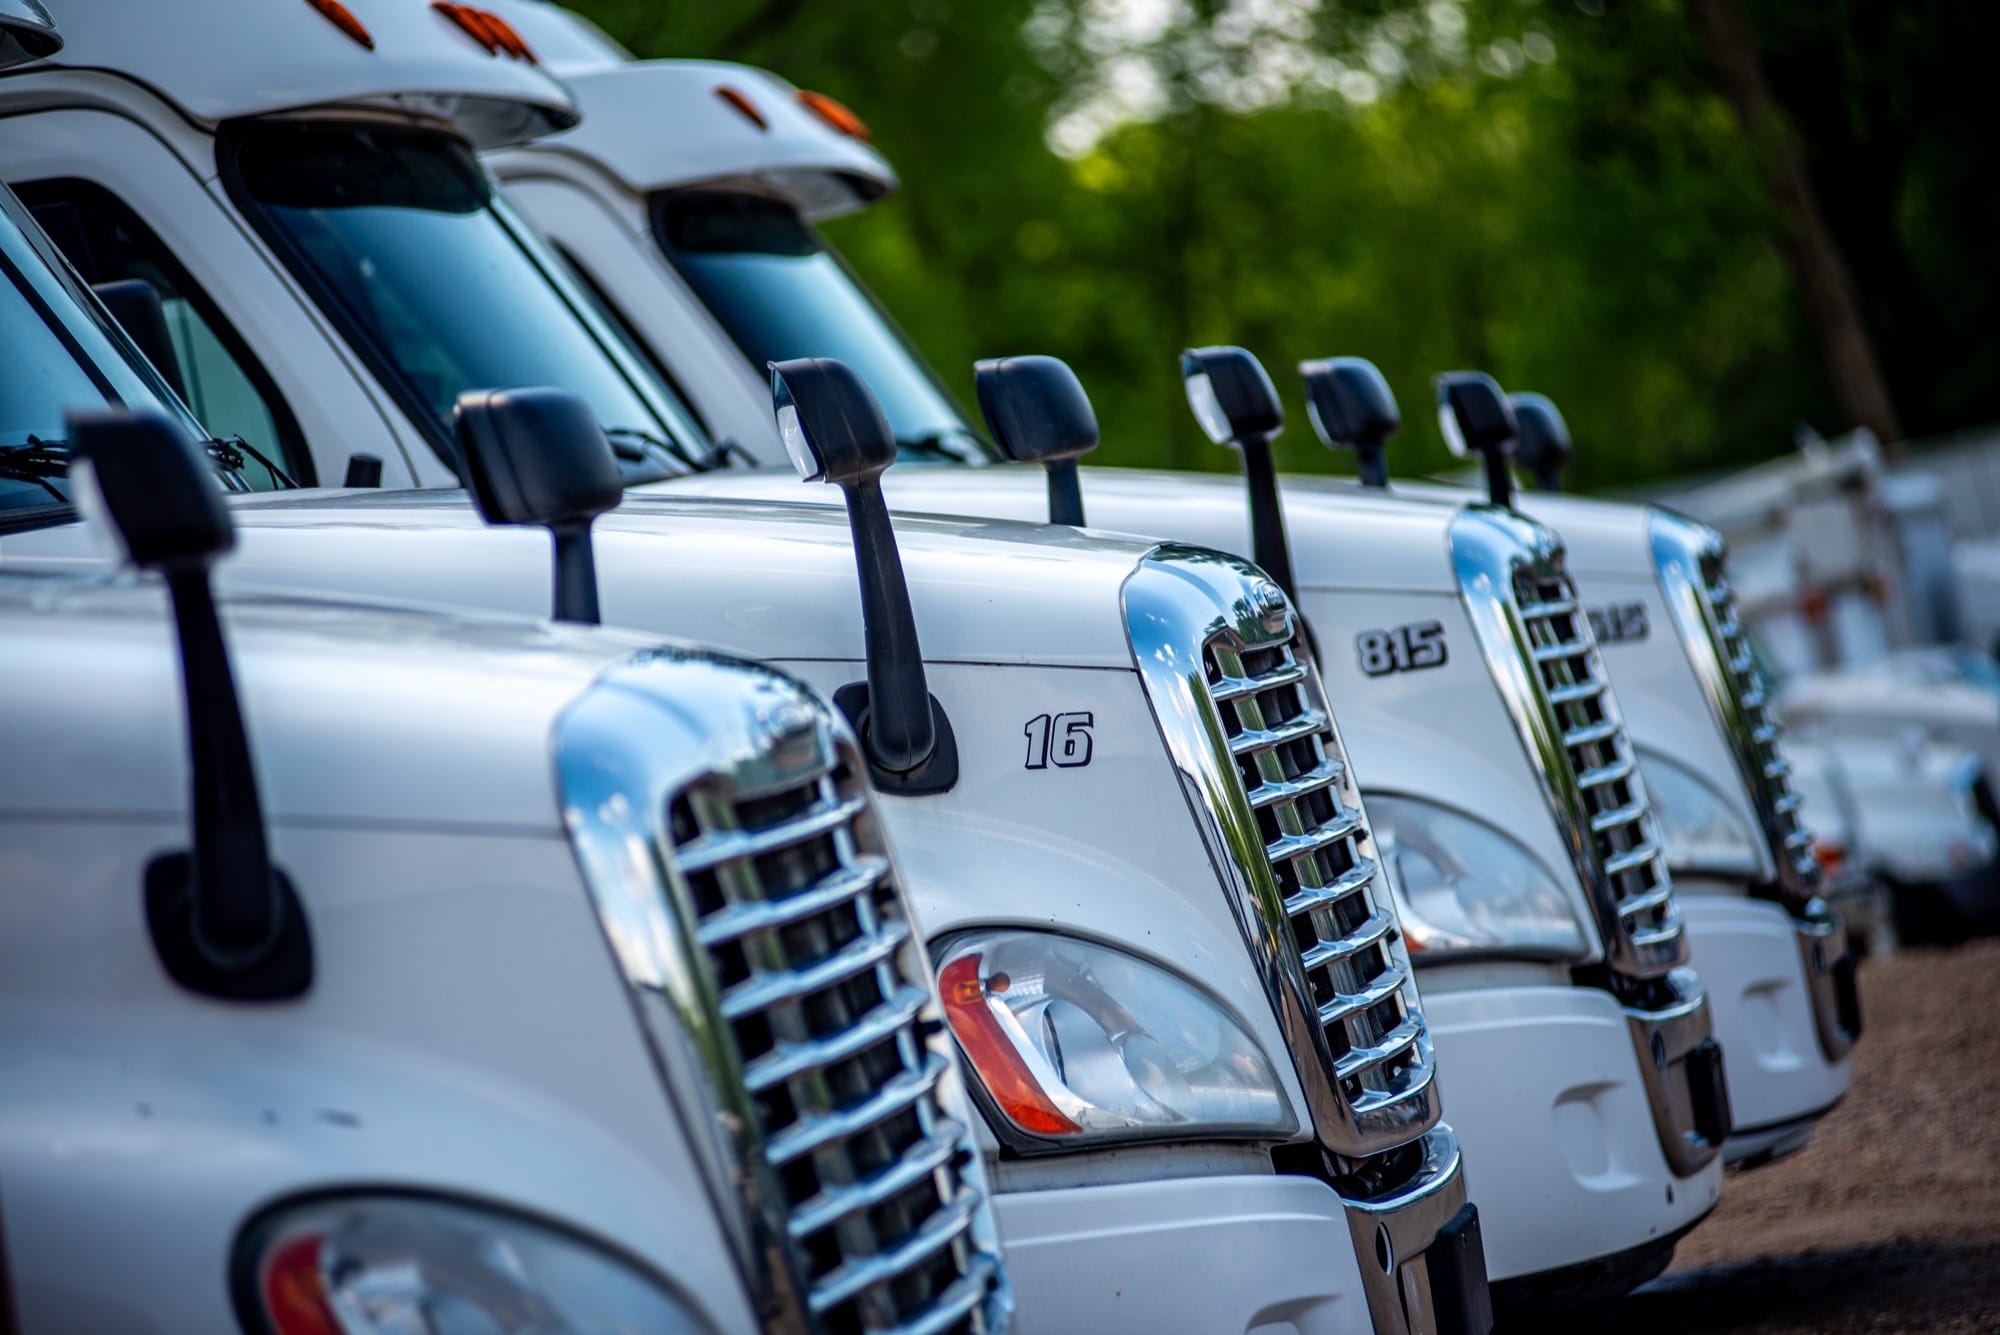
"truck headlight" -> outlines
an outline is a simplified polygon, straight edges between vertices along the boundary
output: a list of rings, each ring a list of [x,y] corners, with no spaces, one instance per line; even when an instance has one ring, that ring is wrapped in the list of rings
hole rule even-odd
[[[539,1335],[554,1331],[707,1333],[714,1327],[638,1267],[590,1243],[507,1214],[435,1199],[382,1195],[321,1197],[263,1215],[244,1232],[237,1250],[237,1305],[246,1330],[270,1335],[392,1335],[420,1331],[438,1335]]]
[[[939,984],[949,1025],[976,1078],[973,1083],[1001,1138],[1021,1151],[1055,1150],[1122,1140],[1239,1137],[1282,1140],[1298,1126],[1272,1065],[1256,1043],[1215,999],[1166,971],[1112,948],[1045,932],[995,929],[954,937],[939,946]]]
[[[1641,751],[1638,759],[1661,837],[1670,874],[1705,872],[1756,877],[1761,869],[1754,831],[1723,794],[1691,770],[1652,751]]]
[[[1582,959],[1589,947],[1569,896],[1527,849],[1507,835],[1482,822],[1421,799],[1370,794],[1365,803],[1378,851],[1389,867],[1408,946],[1419,961],[1455,954],[1501,954],[1560,960]]]

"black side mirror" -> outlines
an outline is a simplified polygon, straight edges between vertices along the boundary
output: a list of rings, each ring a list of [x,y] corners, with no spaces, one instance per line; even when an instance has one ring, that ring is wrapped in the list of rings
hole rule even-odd
[[[1517,419],[1519,437],[1514,452],[1515,459],[1532,475],[1537,490],[1553,493],[1561,491],[1561,473],[1573,454],[1573,445],[1565,421],[1554,403],[1544,395],[1530,392],[1518,392],[1509,396]]]
[[[591,528],[597,516],[619,505],[625,488],[618,462],[590,407],[580,397],[557,389],[529,388],[500,391],[468,391],[459,397],[455,410],[456,434],[470,491],[480,512],[489,523],[547,528],[553,537],[555,562],[553,616],[558,620],[596,624],[600,618]]]
[[[1512,406],[1496,381],[1481,371],[1441,373],[1436,379],[1440,428],[1450,452],[1459,457],[1477,455],[1484,461],[1491,503],[1502,508],[1511,505],[1513,483],[1509,457],[1519,431]]]
[[[1254,559],[1289,597],[1296,594],[1272,454],[1272,441],[1283,428],[1283,411],[1276,390],[1260,361],[1241,347],[1219,346],[1185,350],[1180,361],[1187,399],[1199,424],[1213,442],[1235,447],[1241,455],[1249,493]]]
[[[1051,523],[1082,526],[1085,520],[1076,461],[1099,445],[1099,427],[1087,395],[1071,368],[1058,358],[1035,355],[978,361],[975,366],[975,380],[981,412],[998,448],[1011,461],[1042,464],[1046,469]]]
[[[1386,442],[1400,431],[1401,419],[1395,396],[1376,365],[1360,357],[1338,357],[1301,363],[1300,370],[1305,383],[1309,419],[1321,442],[1331,449],[1352,449],[1357,457],[1358,474],[1363,486],[1387,487]]]
[[[63,42],[53,19],[40,0],[0,0],[0,70],[52,55],[62,48]]]
[[[911,794],[940,793],[954,787],[959,773],[955,741],[942,706],[930,695],[907,582],[879,478],[897,457],[896,441],[878,402],[857,373],[839,360],[808,358],[770,364],[774,410],[781,439],[801,479],[838,485],[843,493],[857,562],[866,652],[866,680],[838,688],[833,699],[851,721],[868,757],[872,779],[883,791]]]
[[[303,908],[288,878],[270,860],[254,767],[210,580],[211,564],[234,545],[233,528],[207,461],[171,421],[162,416],[97,412],[70,416],[67,427],[82,488],[98,494],[134,566],[162,574],[172,603],[181,657],[189,742],[193,848],[156,857],[145,872],[145,908],[156,951],[169,975],[189,990],[231,1000],[276,1000],[300,996],[311,986],[314,952]]]
[[[185,381],[179,358],[170,337],[159,290],[147,280],[134,278],[93,284],[93,291],[117,323],[179,397],[186,399]]]

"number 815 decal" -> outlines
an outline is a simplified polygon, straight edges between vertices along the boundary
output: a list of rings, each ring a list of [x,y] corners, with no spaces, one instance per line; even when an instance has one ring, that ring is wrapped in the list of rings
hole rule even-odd
[[[1358,664],[1362,673],[1370,677],[1443,666],[1448,660],[1444,629],[1440,622],[1433,620],[1384,630],[1364,631],[1357,635],[1355,641]]]

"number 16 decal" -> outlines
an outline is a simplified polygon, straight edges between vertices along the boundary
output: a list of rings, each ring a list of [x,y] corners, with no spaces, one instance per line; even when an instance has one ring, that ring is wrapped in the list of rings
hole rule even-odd
[[[1087,711],[1037,715],[1024,726],[1024,734],[1028,743],[1025,769],[1044,769],[1052,765],[1065,768],[1083,767],[1089,764],[1092,756],[1092,736],[1090,730],[1094,723],[1093,714]]]

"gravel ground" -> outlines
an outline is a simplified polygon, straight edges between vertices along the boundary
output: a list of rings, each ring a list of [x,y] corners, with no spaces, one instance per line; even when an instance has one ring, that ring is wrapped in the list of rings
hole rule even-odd
[[[1791,1335],[1795,1332],[2000,1332],[2000,941],[1988,940],[1948,949],[1906,951],[1864,964],[1861,979],[1866,1031],[1856,1051],[1854,1087],[1802,1152],[1757,1170],[1729,1175],[1716,1211],[1680,1245],[1671,1271],[1639,1293],[1564,1323],[1562,1329],[1636,1335],[1730,1332],[1742,1335]]]

